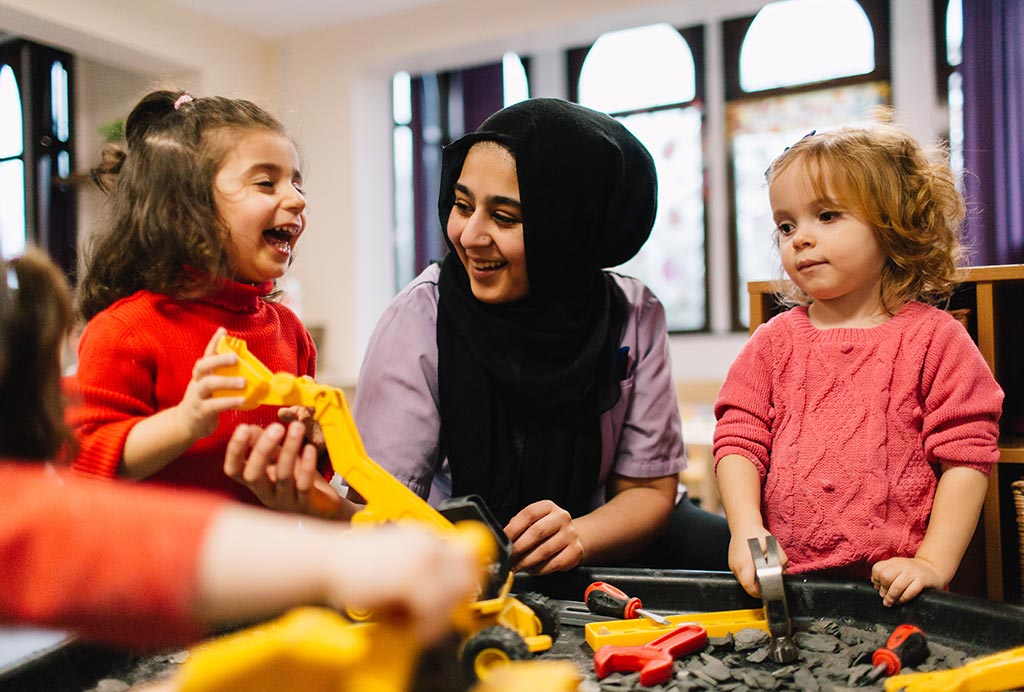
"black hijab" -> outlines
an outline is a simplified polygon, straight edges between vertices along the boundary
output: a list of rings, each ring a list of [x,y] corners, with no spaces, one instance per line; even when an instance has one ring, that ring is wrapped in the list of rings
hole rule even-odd
[[[488,140],[505,146],[515,158],[521,204],[529,296],[507,304],[483,304],[473,296],[465,269],[446,234],[450,251],[441,264],[437,329],[441,443],[451,465],[453,496],[480,494],[503,524],[527,504],[548,498],[577,517],[588,512],[597,487],[601,456],[600,414],[614,406],[620,397],[619,347],[627,306],[620,289],[602,269],[623,263],[635,255],[649,236],[654,221],[657,193],[656,172],[650,153],[621,123],[604,114],[558,99],[531,99],[500,110],[474,131],[444,148],[438,212],[444,229],[454,203],[454,188],[471,145]]]

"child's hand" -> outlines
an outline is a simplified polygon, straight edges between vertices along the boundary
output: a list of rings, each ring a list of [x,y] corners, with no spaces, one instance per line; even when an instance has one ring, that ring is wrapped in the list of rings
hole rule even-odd
[[[308,514],[322,518],[348,519],[359,507],[343,498],[320,474],[317,468],[317,452],[314,446],[304,443],[306,428],[302,423],[292,422],[287,429],[281,424],[273,424],[265,430],[253,425],[239,425],[231,437],[225,454],[224,471],[232,479],[248,487],[267,507],[281,511]]]
[[[764,538],[772,534],[762,527],[760,529],[732,535],[729,548],[729,567],[748,594],[760,599],[759,589],[756,578],[756,569],[748,542],[748,538],[758,538],[764,549]],[[781,566],[784,571],[788,564],[788,558],[783,548],[779,544],[778,551]]]
[[[353,529],[344,533],[336,550],[323,557],[329,562],[328,602],[336,607],[346,607],[359,611],[374,611],[375,618],[407,621],[425,644],[435,640],[451,627],[452,613],[457,605],[474,597],[479,589],[483,571],[480,560],[465,544],[450,540],[443,540],[428,530],[410,523]]]
[[[313,412],[311,408],[300,406],[291,406],[278,409],[278,417],[281,422],[287,424],[293,421],[303,422],[306,427],[306,438],[308,442],[316,447],[318,453],[322,454],[326,452],[326,447],[325,440],[322,429],[319,424],[313,417]]]
[[[905,603],[916,597],[926,588],[945,589],[946,583],[936,567],[926,560],[916,557],[914,558],[893,558],[876,563],[872,568],[871,577],[872,585],[883,598],[883,604],[888,607],[898,603]]]
[[[218,328],[208,344],[202,357],[197,360],[193,368],[193,373],[182,400],[174,409],[181,430],[194,442],[213,433],[216,429],[220,413],[238,407],[244,403],[244,397],[214,397],[213,392],[220,390],[244,390],[246,384],[243,377],[229,377],[213,374],[217,368],[233,365],[237,362],[237,355],[233,353],[217,354],[216,345],[221,336],[227,332],[222,328]]]

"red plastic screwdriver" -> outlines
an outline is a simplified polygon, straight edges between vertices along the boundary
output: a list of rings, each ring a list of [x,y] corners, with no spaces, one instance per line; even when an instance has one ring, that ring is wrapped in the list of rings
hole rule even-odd
[[[589,610],[595,614],[606,615],[623,619],[631,619],[642,616],[658,624],[668,626],[672,623],[665,617],[643,609],[641,600],[636,597],[630,597],[617,588],[605,582],[598,581],[591,584],[585,591],[584,600]]]
[[[930,653],[925,636],[918,627],[906,623],[897,627],[886,641],[886,645],[875,650],[872,657],[873,668],[863,679],[863,684],[872,684],[884,675],[891,676],[899,673],[904,666],[915,666],[925,661]]]

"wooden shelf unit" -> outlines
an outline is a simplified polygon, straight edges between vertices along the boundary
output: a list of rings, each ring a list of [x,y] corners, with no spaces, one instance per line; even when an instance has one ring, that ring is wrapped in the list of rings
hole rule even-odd
[[[1024,265],[995,265],[960,269],[960,282],[946,309],[967,311],[967,328],[1006,394],[1000,426],[1000,460],[991,475],[981,523],[951,588],[998,601],[1022,602],[1021,547],[1018,542],[1018,524],[1011,488],[1013,482],[1024,478]],[[774,298],[774,281],[758,281],[747,284],[750,297],[750,332],[782,310]]]

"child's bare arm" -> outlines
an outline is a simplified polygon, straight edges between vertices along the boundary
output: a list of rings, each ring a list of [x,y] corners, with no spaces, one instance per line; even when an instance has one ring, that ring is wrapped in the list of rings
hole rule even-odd
[[[879,591],[886,606],[909,601],[918,595],[926,588],[945,588],[954,576],[977,525],[987,488],[987,476],[973,468],[944,465],[942,474],[939,480],[925,537],[914,558],[895,558],[877,563],[872,567],[872,583]]]
[[[756,571],[747,541],[751,538],[762,538],[771,534],[764,526],[760,509],[761,499],[761,486],[760,475],[752,462],[741,455],[731,454],[720,459],[716,469],[719,491],[730,529],[729,566],[742,586],[751,596],[759,597],[759,592],[756,582]],[[780,545],[780,559],[784,568],[788,561]]]
[[[944,580],[943,587],[953,578],[969,543],[975,531],[984,501],[988,484],[987,476],[979,471],[968,467],[943,465],[943,471],[939,480],[927,531],[924,540],[915,557],[923,559],[936,566]]]
[[[472,597],[482,575],[479,558],[464,545],[411,524],[349,529],[342,524],[309,518],[299,518],[231,503],[219,514],[207,531],[201,553],[197,583],[196,613],[203,622],[212,625],[274,615],[294,606],[308,604],[376,611],[379,615],[405,619],[425,641],[433,640],[449,627],[453,608]]]
[[[160,411],[136,424],[127,435],[122,458],[122,474],[129,478],[140,479],[153,475],[186,451],[198,440],[210,434],[216,429],[220,412],[241,406],[243,397],[212,397],[215,390],[244,389],[245,383],[243,378],[218,376],[213,373],[216,368],[231,365],[238,359],[234,353],[216,354],[215,345],[225,331],[221,327],[214,334],[203,355],[195,364],[192,378],[180,403],[174,407]]]

